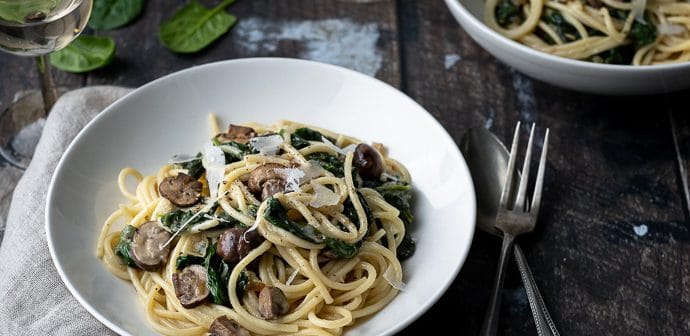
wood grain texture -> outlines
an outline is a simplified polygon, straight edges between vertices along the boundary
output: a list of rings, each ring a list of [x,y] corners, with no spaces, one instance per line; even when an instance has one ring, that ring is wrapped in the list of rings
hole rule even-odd
[[[402,34],[404,90],[429,110],[446,128],[457,141],[468,127],[488,127],[505,140],[510,139],[516,122],[537,123],[540,136],[548,126],[552,133],[542,209],[536,231],[520,239],[548,305],[563,335],[684,335],[690,333],[688,280],[690,275],[687,218],[684,210],[667,110],[683,111],[681,102],[690,92],[635,98],[619,98],[588,95],[561,89],[527,78],[495,60],[472,41],[442,7],[419,1],[401,1]],[[490,283],[499,250],[499,241],[478,233],[468,260],[450,290],[421,321],[453,327],[459,324],[470,335],[478,332],[488,301]],[[525,309],[524,293],[516,284],[517,274],[513,272],[503,296],[501,334],[522,335],[535,333],[529,310]],[[680,137],[687,150],[688,118],[679,118]],[[461,59],[449,68],[442,67],[444,58],[455,53]],[[423,332],[424,325],[419,323],[417,332]]]
[[[538,135],[543,136],[546,126],[552,131],[542,209],[535,232],[519,238],[561,335],[690,335],[690,231],[679,166],[690,170],[690,117],[686,114],[688,91],[665,95],[626,98],[589,95],[559,88],[528,78],[496,60],[465,34],[441,1],[389,0],[362,4],[336,0],[239,1],[228,9],[239,17],[240,23],[206,50],[189,56],[170,53],[157,39],[158,26],[187,1],[150,0],[142,16],[128,27],[112,31],[87,32],[114,37],[119,48],[114,64],[86,75],[58,74],[58,83],[69,88],[103,84],[135,87],[178,70],[209,62],[246,57],[315,57],[306,38],[293,37],[284,30],[299,24],[315,24],[333,20],[352,23],[348,30],[374,24],[378,35],[375,48],[382,61],[374,76],[400,88],[428,110],[458,142],[469,127],[487,127],[504,140],[510,139],[516,122],[537,123]],[[461,334],[477,334],[483,319],[498,258],[500,240],[477,231],[468,258],[454,283],[431,309],[399,334],[416,335],[439,329]],[[515,268],[511,263],[503,296],[500,335],[535,335],[528,303]],[[0,102],[7,105],[16,91],[36,87],[37,83],[32,60],[0,54]],[[677,150],[672,134],[676,132]]]

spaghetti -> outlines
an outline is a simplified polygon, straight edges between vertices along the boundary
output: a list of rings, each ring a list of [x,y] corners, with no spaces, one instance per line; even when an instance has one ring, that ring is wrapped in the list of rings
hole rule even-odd
[[[601,63],[616,64],[649,65],[683,62],[690,60],[690,3],[679,0],[633,0],[629,1],[609,0],[489,0],[485,1],[484,20],[488,26],[505,36],[535,49],[558,56]]]
[[[356,139],[320,128],[287,121],[271,126],[252,124],[243,126],[231,125],[227,132],[219,133],[216,121],[212,117],[213,140],[196,156],[177,156],[173,162],[162,167],[155,176],[145,176],[133,168],[122,169],[118,177],[119,189],[128,202],[119,206],[104,222],[96,253],[114,275],[131,282],[144,306],[148,323],[158,332],[165,335],[277,335],[338,335],[358,320],[384,308],[404,286],[401,260],[414,253],[414,242],[405,228],[413,219],[410,210],[410,175],[404,166],[387,156],[381,144],[367,145]],[[138,182],[133,191],[127,184],[132,178]]]

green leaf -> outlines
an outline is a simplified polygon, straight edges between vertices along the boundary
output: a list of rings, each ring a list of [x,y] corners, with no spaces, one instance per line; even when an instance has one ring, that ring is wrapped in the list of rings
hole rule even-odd
[[[225,12],[224,9],[236,0],[225,0],[213,9],[209,9],[193,0],[189,4],[177,11],[172,19],[163,23],[160,27],[159,34],[159,38],[166,48],[174,52],[183,53],[191,53],[196,52],[204,48],[228,31],[233,26],[236,21],[236,17]]]
[[[301,149],[310,145],[310,141],[314,141],[323,142],[323,135],[319,132],[315,130],[308,128],[299,128],[294,131],[291,135],[291,145],[297,149]],[[335,139],[330,138],[326,138],[333,143],[335,142]]]
[[[114,40],[108,37],[101,37],[95,36],[81,35],[63,49],[50,54],[50,60],[52,65],[61,70],[76,73],[80,73],[94,70],[107,65],[114,59],[116,49]]]
[[[654,42],[656,40],[657,34],[656,26],[651,22],[647,11],[644,16],[644,22],[642,22],[635,20],[631,28],[630,35],[634,41],[635,47],[639,49],[644,46]]]
[[[126,225],[123,229],[120,234],[118,242],[115,248],[116,254],[118,255],[125,265],[132,267],[137,267],[136,263],[133,260],[132,256],[131,245],[133,237],[137,230],[137,228],[130,225]]]
[[[349,244],[343,241],[337,239],[331,238],[327,238],[324,243],[334,252],[337,257],[342,258],[350,259],[356,256],[363,241],[360,241],[355,244]]]
[[[313,160],[319,163],[321,167],[335,175],[337,177],[344,177],[344,162],[340,160],[335,156],[324,152],[317,152],[307,155],[306,158],[308,160]]]
[[[411,201],[413,192],[411,186],[406,184],[394,182],[388,182],[375,189],[384,197],[384,199],[400,211],[399,217],[402,219],[405,225],[409,225],[413,221],[414,217],[411,211]]]
[[[181,270],[190,265],[195,264],[200,264],[200,265],[204,263],[205,259],[201,257],[192,255],[181,255],[176,261],[176,268],[177,270]]]
[[[312,226],[305,223],[298,223],[289,219],[287,215],[287,212],[277,199],[272,197],[268,199],[267,207],[264,213],[264,219],[276,226],[291,233],[300,238],[315,243],[322,243],[325,239],[324,235]]]
[[[18,23],[23,23],[27,22],[26,17],[33,13],[40,12],[46,14],[57,7],[57,0],[23,0],[21,1],[0,1],[0,18],[7,21]]]
[[[202,164],[202,154],[197,152],[196,159],[191,160],[179,163],[178,165],[182,168],[188,170],[188,175],[193,177],[194,179],[198,179],[206,171]]]
[[[93,0],[92,12],[88,23],[89,27],[99,30],[112,29],[124,26],[139,16],[143,9],[144,4],[144,0]]]
[[[497,4],[495,8],[495,16],[498,24],[503,27],[508,27],[512,23],[518,23],[521,19],[520,15],[521,15],[520,9],[510,0],[500,0]]]

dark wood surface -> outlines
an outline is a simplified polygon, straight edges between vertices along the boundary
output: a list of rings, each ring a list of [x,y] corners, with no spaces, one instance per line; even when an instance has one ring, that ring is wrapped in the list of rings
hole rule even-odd
[[[72,89],[88,85],[108,84],[135,87],[172,72],[206,62],[254,56],[270,56],[314,58],[304,40],[269,32],[300,23],[334,19],[357,27],[373,25],[378,34],[374,49],[381,62],[374,76],[401,89],[435,116],[458,143],[469,127],[487,127],[505,141],[511,137],[516,122],[537,123],[539,136],[547,126],[552,131],[542,209],[536,231],[519,238],[561,335],[690,335],[690,237],[684,170],[690,159],[690,118],[687,114],[689,91],[647,97],[613,97],[590,95],[562,89],[529,78],[500,63],[471,40],[450,15],[442,1],[399,0],[364,3],[328,0],[240,0],[229,9],[242,21],[257,24],[237,26],[208,49],[193,55],[177,55],[166,50],[155,37],[158,25],[186,1],[148,0],[143,16],[125,28],[94,33],[115,37],[118,47],[117,58],[109,67],[83,75],[57,73],[57,84]],[[501,240],[477,231],[468,259],[454,282],[437,304],[400,334],[415,335],[434,330],[447,330],[451,334],[477,334],[487,307]],[[500,335],[536,335],[527,301],[515,268],[512,264],[504,291]],[[6,107],[16,92],[36,87],[37,80],[31,60],[0,53],[0,102]],[[20,176],[14,168],[2,166],[0,170],[0,212],[2,226],[11,189],[11,181]],[[253,27],[274,39],[272,46],[252,41],[246,33]]]

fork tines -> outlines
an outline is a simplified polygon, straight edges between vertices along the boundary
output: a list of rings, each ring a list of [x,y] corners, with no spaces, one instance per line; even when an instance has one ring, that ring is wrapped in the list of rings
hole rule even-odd
[[[522,169],[522,177],[519,177],[520,181],[517,193],[515,197],[513,177],[516,176],[515,169],[518,154],[519,134],[521,123],[518,121],[511,146],[510,155],[508,166],[506,173],[506,180],[501,197],[501,206],[511,209],[517,209],[537,213],[539,209],[542,190],[549,135],[549,129],[547,128],[545,133],[540,160],[533,193],[531,206],[528,202],[526,195],[533,144],[535,124],[532,124]],[[513,195],[515,199],[513,206],[508,206]]]

